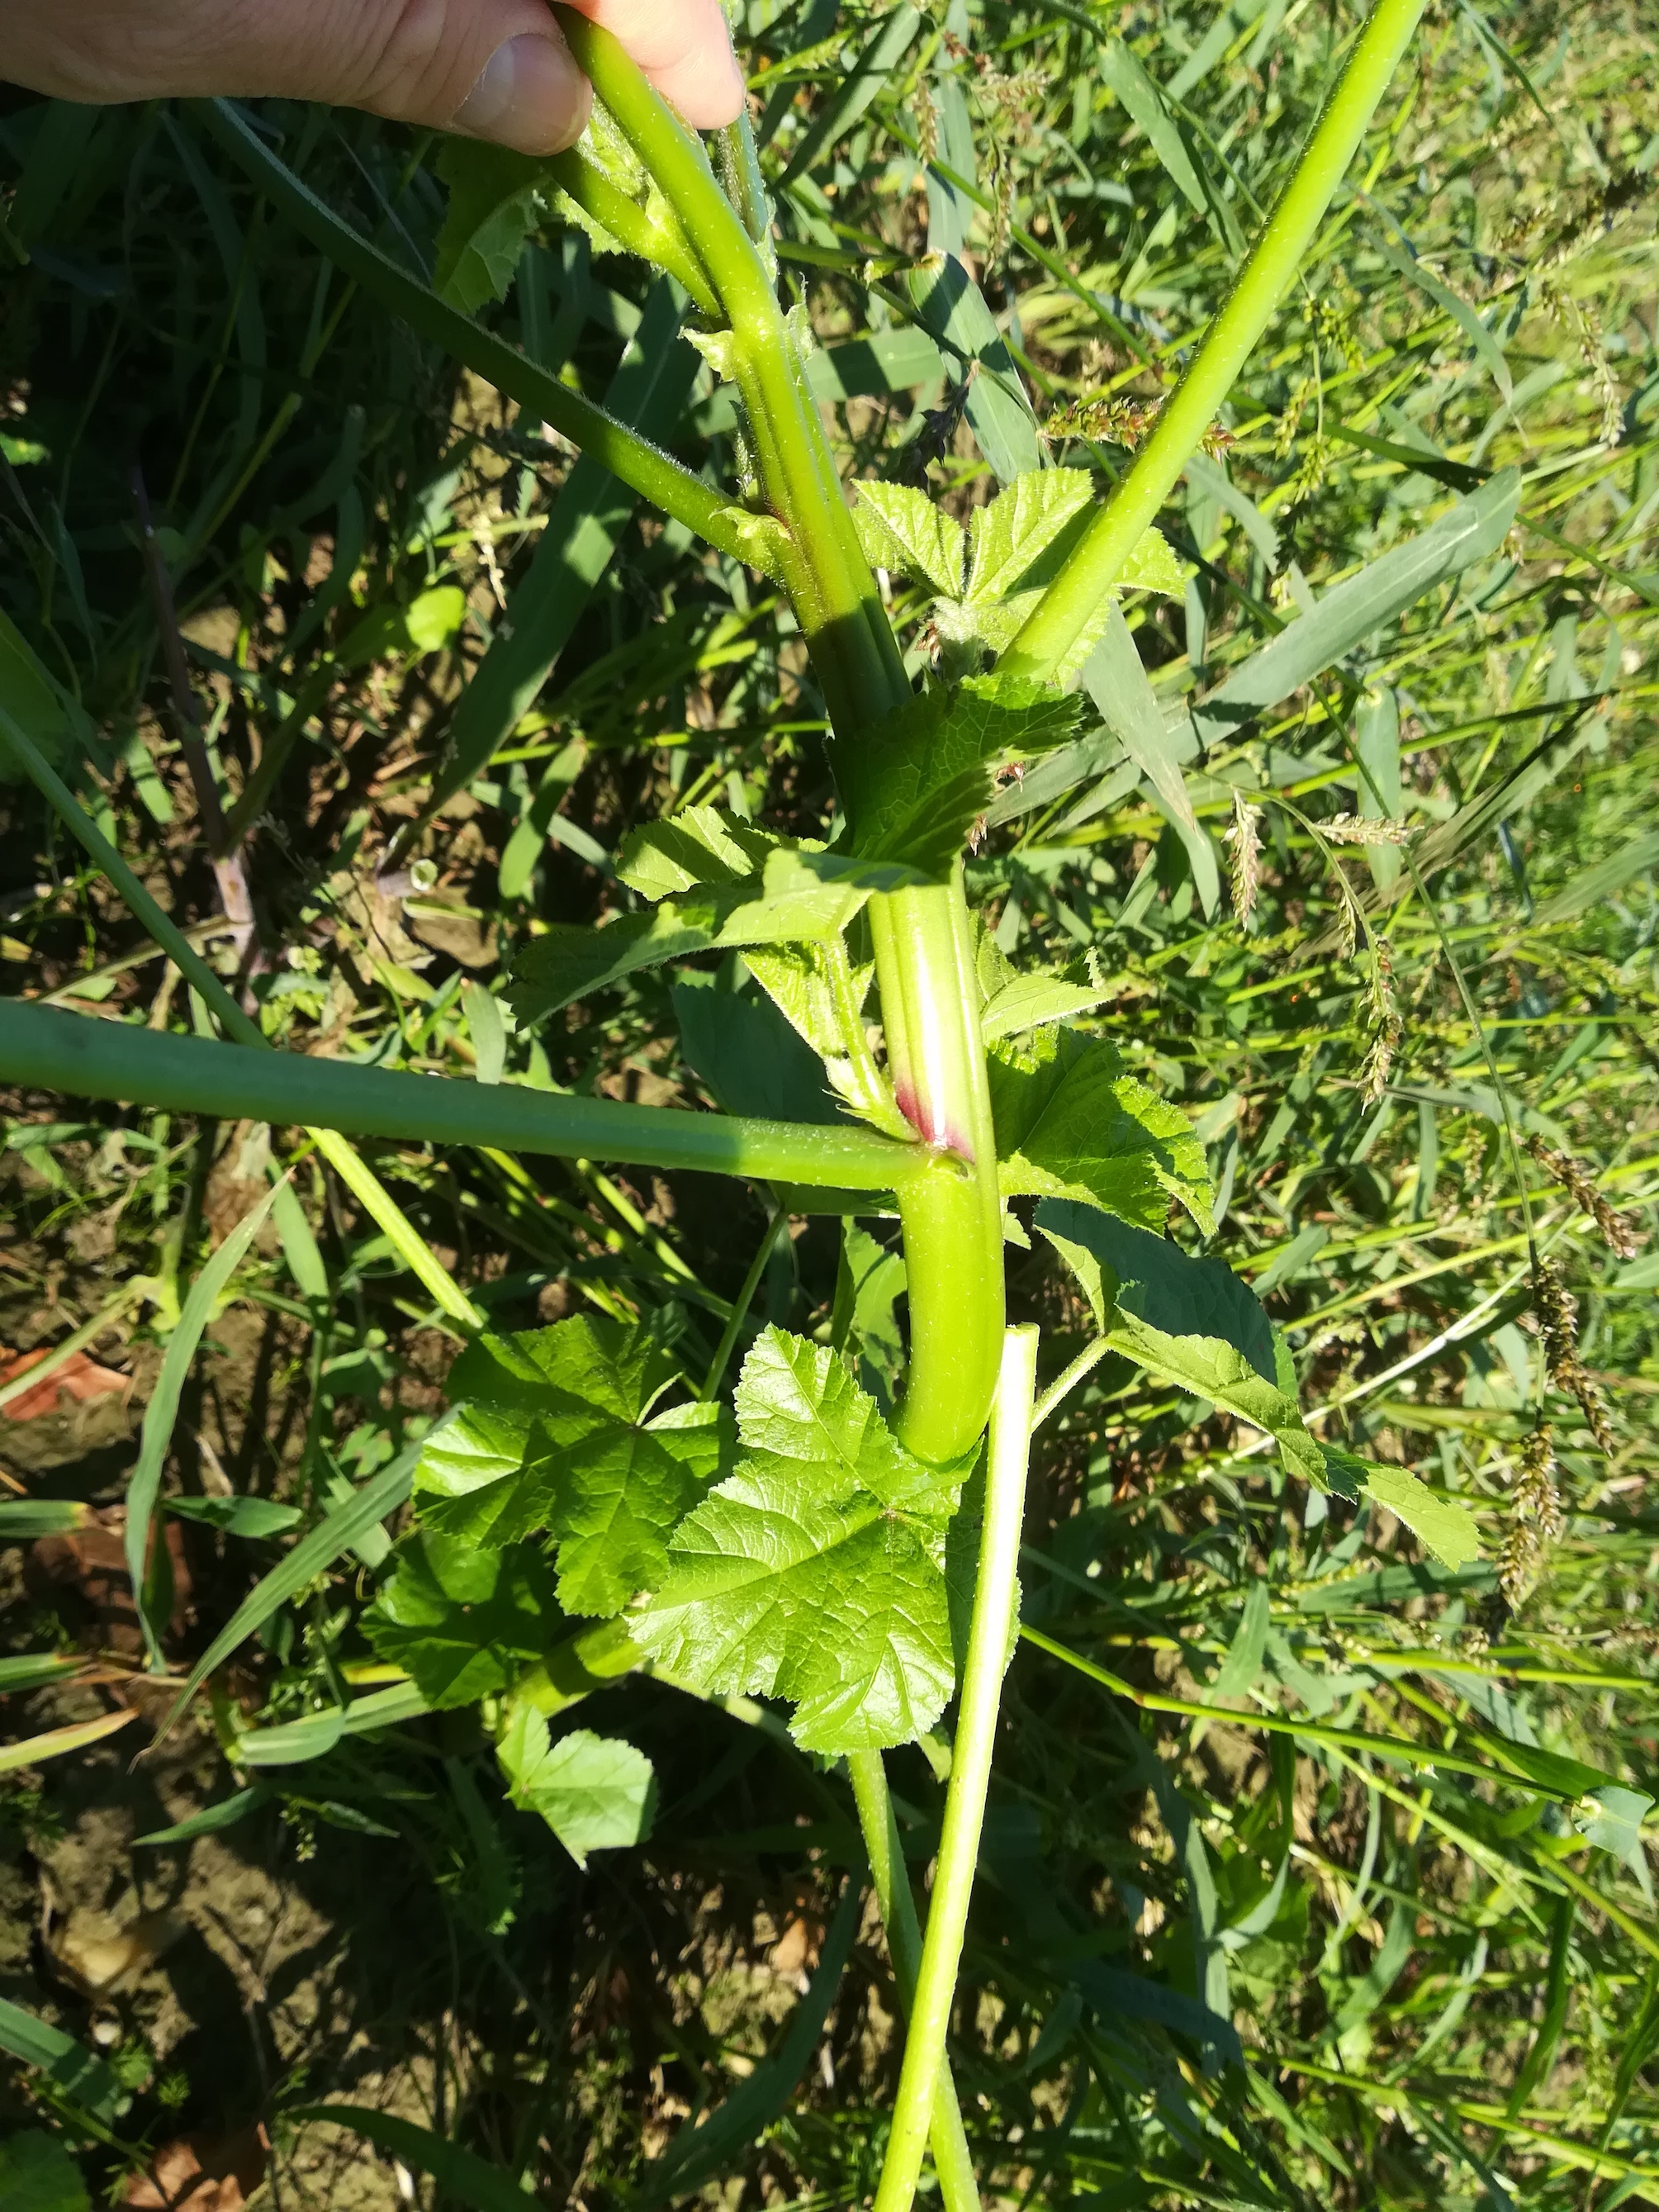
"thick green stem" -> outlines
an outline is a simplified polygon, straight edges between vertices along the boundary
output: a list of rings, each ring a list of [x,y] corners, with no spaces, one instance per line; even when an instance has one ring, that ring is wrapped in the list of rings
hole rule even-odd
[[[963,1180],[960,1168],[920,1146],[901,1144],[862,1129],[748,1120],[347,1065],[288,1053],[159,1033],[15,1000],[0,1000],[0,1079],[81,1097],[370,1136],[720,1173],[807,1188],[880,1192],[915,1183],[952,1185]]]
[[[732,322],[730,369],[744,399],[768,500],[790,537],[790,591],[839,741],[856,746],[912,696],[901,654],[854,527],[797,343],[777,303],[774,276],[751,233],[759,209],[744,216],[720,189],[702,145],[650,86],[614,37],[562,8],[558,19],[579,62],[673,210]],[[875,897],[870,908],[890,1063],[902,1110],[935,1149],[969,1168],[898,1187],[908,1272],[912,1349],[900,1432],[917,1455],[942,1462],[969,1451],[980,1435],[994,1386],[1003,1311],[1000,1212],[969,918],[958,884]]]
[[[1024,1511],[1037,1348],[1036,1329],[1023,1326],[1006,1332],[991,1422],[983,1525],[968,1651],[963,1668],[951,1772],[915,1995],[890,2140],[873,2212],[909,2212],[934,2111],[989,1785],[1000,1698],[1014,1628],[1018,1557]]]
[[[959,883],[902,890],[874,898],[869,907],[891,1079],[900,1109],[933,1147],[966,1164],[968,1173],[899,1197],[907,1261],[911,1346],[899,1431],[908,1446],[922,1458],[942,1463],[972,1448],[982,1428],[995,1381],[1004,1313],[1002,1215],[968,912]]]
[[[1035,679],[1048,678],[1079,638],[1205,434],[1291,283],[1423,12],[1425,0],[1379,0],[1312,137],[1241,276],[1134,465],[1076,549],[1005,655],[1001,666],[1010,675]]]
[[[912,2007],[922,1949],[921,1930],[893,1811],[881,1753],[872,1750],[848,1754],[847,1764],[901,2002],[908,2017]],[[941,2061],[928,2140],[946,2212],[979,2212],[979,2195],[948,2058]]]

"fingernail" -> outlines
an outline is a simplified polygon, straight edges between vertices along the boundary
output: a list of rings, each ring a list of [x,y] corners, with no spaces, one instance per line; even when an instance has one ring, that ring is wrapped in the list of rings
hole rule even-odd
[[[582,133],[591,108],[591,90],[562,40],[529,32],[505,42],[491,57],[468,97],[452,119],[453,129],[533,155],[557,152],[572,144]]]

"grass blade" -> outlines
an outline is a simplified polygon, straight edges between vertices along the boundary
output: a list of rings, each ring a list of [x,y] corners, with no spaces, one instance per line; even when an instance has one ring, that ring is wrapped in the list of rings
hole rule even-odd
[[[332,1511],[281,1563],[256,1586],[192,1668],[155,1740],[164,1741],[204,1680],[293,1595],[328,1569],[342,1552],[404,1502],[410,1493],[419,1445],[406,1449]]]
[[[163,1664],[157,1626],[152,1617],[145,1586],[151,1528],[165,1461],[185,1382],[204,1334],[234,1273],[275,1201],[275,1187],[255,1204],[228,1236],[194,1282],[167,1342],[159,1377],[144,1415],[138,1459],[128,1488],[125,1552],[135,1601],[153,1670],[161,1671]]]
[[[75,2039],[18,2005],[0,1997],[0,2047],[27,2065],[41,2069],[56,2089],[106,2121],[116,2118],[123,2099],[121,2086],[111,2069]]]
[[[72,1723],[0,1748],[0,1773],[11,1772],[87,1747],[112,1735],[137,1717],[136,1711],[131,1709],[102,1715],[87,1722]]]
[[[323,2122],[349,2128],[410,2167],[431,2174],[445,2193],[477,2212],[537,2212],[538,2202],[501,2170],[435,2132],[387,2113],[344,2103],[291,2107],[284,2117],[302,2123]]]

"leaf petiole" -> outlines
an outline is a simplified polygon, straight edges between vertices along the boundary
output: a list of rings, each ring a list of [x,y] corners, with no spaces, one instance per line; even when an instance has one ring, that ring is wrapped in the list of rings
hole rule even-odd
[[[1292,282],[1424,10],[1426,0],[1376,0],[1352,56],[1244,269],[1140,453],[1026,623],[1000,665],[1007,675],[1042,680],[1064,661],[1198,447]]]

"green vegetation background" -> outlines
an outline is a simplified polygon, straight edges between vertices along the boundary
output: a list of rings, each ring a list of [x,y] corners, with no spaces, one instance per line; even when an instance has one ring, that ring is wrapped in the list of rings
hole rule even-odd
[[[1004,951],[1080,963],[1108,994],[1095,1024],[1195,1121],[1224,1197],[1210,1247],[1260,1293],[1288,1337],[1319,1434],[1397,1462],[1477,1513],[1484,1559],[1446,1571],[1386,1515],[1289,1495],[1228,1421],[1108,1360],[1042,1438],[1024,1564],[1025,1623],[1009,1686],[953,2053],[987,2195],[1011,2205],[1505,2206],[1655,2202],[1655,1907],[1640,1816],[1655,1784],[1659,89],[1651,21],[1637,3],[1433,9],[1293,299],[1163,526],[1192,570],[1184,601],[1130,614],[1167,710],[1482,478],[1524,472],[1520,521],[1502,548],[1365,635],[1320,679],[1152,779],[1104,730],[1000,797],[969,868]],[[326,270],[229,167],[188,109],[0,108],[0,700],[28,639],[75,707],[54,709],[83,793],[162,900],[233,965],[245,890],[260,948],[255,999],[289,1048],[648,1099],[702,1097],[665,981],[635,979],[532,1036],[503,1032],[497,997],[517,946],[624,903],[613,861],[638,821],[706,799],[802,835],[822,831],[830,802],[817,702],[778,595],[573,468],[568,454]],[[654,1834],[579,1872],[531,1817],[500,1802],[471,1726],[423,1723],[259,1774],[266,1796],[222,1838],[129,1851],[132,1838],[229,1793],[207,1730],[141,1782],[121,1745],[7,1779],[9,1903],[78,1865],[84,1903],[234,1917],[250,1868],[313,1933],[244,2012],[185,1946],[91,2004],[20,1939],[0,1994],[84,2036],[108,2020],[119,2094],[105,2114],[46,2074],[20,2075],[7,2120],[63,2132],[95,2183],[165,2136],[263,2120],[272,2137],[269,2202],[393,2202],[389,2172],[291,2117],[343,2094],[448,2136],[553,2203],[665,2202],[699,2179],[691,2118],[746,2095],[706,2200],[841,2206],[873,2186],[896,2058],[879,1931],[840,1892],[858,1860],[849,1800],[769,1731],[645,1681],[605,1693],[659,1780]],[[1060,459],[1111,474],[1207,314],[1328,82],[1355,11],[1273,0],[1227,8],[952,5],[948,13],[754,1],[741,27],[787,280],[807,304],[848,473],[928,481],[959,514],[991,487],[983,431],[995,342],[956,395],[917,329],[912,265],[932,247],[966,257]],[[329,1267],[325,1310],[266,1236],[214,1328],[169,1486],[260,1496],[307,1516],[385,1465],[437,1410],[453,1345],[313,1163],[297,1185]],[[58,1337],[149,1278],[96,1348],[143,1397],[181,1283],[251,1201],[265,1133],[6,1101],[0,1336],[14,1349]],[[656,1314],[706,1359],[766,1224],[748,1194],[651,1177],[376,1147],[378,1166],[495,1316]],[[187,1025],[170,977],[29,797],[0,790],[4,988]],[[666,347],[665,306],[578,233],[538,233],[500,326],[596,397]],[[264,118],[309,184],[411,266],[429,270],[442,215],[437,144],[349,115],[270,107]],[[368,1540],[269,1629],[227,1695],[276,1722],[329,1702],[368,1656],[358,1624],[386,1553]],[[828,1331],[840,1268],[858,1278],[854,1338],[869,1381],[890,1388],[902,1263],[880,1223],[842,1253],[832,1223],[781,1241],[752,1317]],[[1314,820],[1376,809],[1354,776],[1349,736],[1413,833],[1429,905],[1391,848],[1334,853],[1284,807],[1269,807],[1249,930],[1218,885],[1235,792],[1266,785]],[[36,1493],[118,1503],[131,1454],[88,1416],[0,1416],[0,1462]],[[1530,1318],[1528,1219],[1575,1300],[1601,1441],[1547,1379]],[[9,1551],[9,1650],[107,1635],[87,1577],[57,1594]],[[286,1540],[187,1529],[193,1629],[217,1626]],[[194,700],[228,811],[266,763],[239,870],[209,866],[179,694]],[[1432,1764],[1437,1752],[1524,1771],[1553,1751],[1618,1778],[1617,1791],[1562,1809]],[[1057,1368],[1091,1333],[1047,1248],[1009,1253],[1016,1313],[1040,1318]],[[730,406],[704,371],[657,434],[731,476]],[[185,659],[170,671],[141,557],[131,471],[141,465]],[[907,1847],[919,1877],[943,1793],[927,1759],[894,1764]],[[1393,1000],[1346,939],[1333,868],[1387,921]],[[478,748],[464,793],[386,869],[450,744]],[[35,1692],[17,1736],[98,1710],[88,1690]],[[1504,1139],[1582,1163],[1628,1230]],[[1139,1711],[1088,1665],[1166,1702],[1237,1708],[1239,1723]],[[1536,1416],[1552,1421],[1559,1513],[1541,1491]],[[1302,1717],[1308,1733],[1266,1736],[1251,1709]]]

